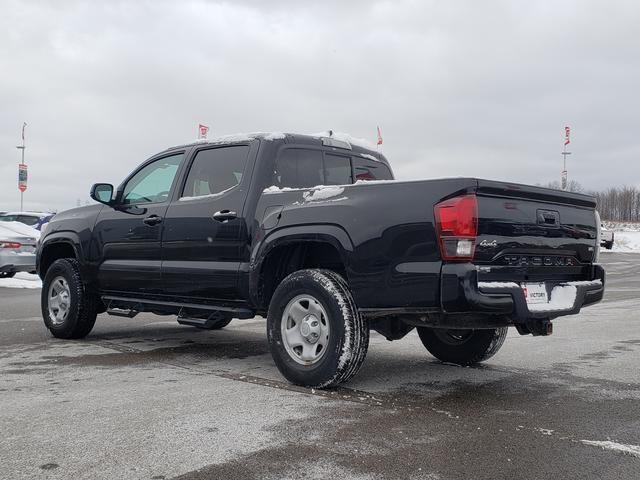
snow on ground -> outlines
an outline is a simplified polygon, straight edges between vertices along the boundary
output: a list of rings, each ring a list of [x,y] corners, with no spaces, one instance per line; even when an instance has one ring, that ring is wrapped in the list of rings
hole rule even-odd
[[[611,251],[615,252],[634,253],[640,253],[640,223],[634,222],[618,222],[604,221],[603,223],[606,228],[614,233],[614,244],[612,250],[607,250],[601,247],[601,253]]]
[[[604,221],[603,223],[607,229],[615,231],[640,231],[640,222],[618,222]]]
[[[640,231],[614,231],[614,244],[611,251],[616,252],[633,252],[640,253]],[[601,247],[601,252],[607,252],[609,251]]]
[[[623,444],[611,441],[600,441],[582,440],[583,444],[602,448],[602,449],[615,451],[634,456],[640,458],[640,446]]]
[[[12,278],[0,278],[0,288],[18,288],[37,289],[42,287],[42,283],[40,279],[37,275],[24,272],[19,272]]]

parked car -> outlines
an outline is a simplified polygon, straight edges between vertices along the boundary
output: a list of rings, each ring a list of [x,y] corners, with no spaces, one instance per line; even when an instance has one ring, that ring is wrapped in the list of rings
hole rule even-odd
[[[488,359],[500,349],[510,326],[521,334],[550,335],[554,318],[578,313],[582,307],[598,302],[603,297],[605,274],[599,263],[594,198],[587,195],[474,178],[396,181],[383,154],[337,137],[284,134],[252,134],[178,146],[154,155],[131,173],[118,188],[102,183],[93,185],[90,197],[101,203],[57,214],[47,228],[38,251],[38,271],[43,280],[41,307],[45,325],[56,338],[82,338],[90,332],[99,312],[132,317],[141,312],[178,315],[178,323],[212,329],[224,328],[233,318],[267,317],[267,333],[272,356],[281,373],[294,384],[325,388],[346,381],[357,372],[365,358],[371,329],[395,341],[416,328],[425,348],[441,361],[469,365]]]
[[[614,242],[614,232],[606,228],[604,224],[601,224],[600,235],[600,246],[610,250],[612,249]]]
[[[39,236],[39,232],[32,228],[17,222],[4,222],[0,224],[0,278],[11,278],[18,272],[24,271],[29,272],[35,272],[36,268],[36,255],[35,253],[37,240]]]
[[[46,212],[8,212],[0,214],[0,221],[5,222],[19,222],[32,227],[40,231],[45,224],[49,222],[54,215],[54,213]]]

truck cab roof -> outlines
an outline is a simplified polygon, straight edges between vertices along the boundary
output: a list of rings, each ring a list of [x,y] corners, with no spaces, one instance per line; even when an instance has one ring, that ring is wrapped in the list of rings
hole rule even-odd
[[[389,163],[384,155],[378,151],[374,145],[364,139],[357,138],[345,133],[329,131],[312,134],[307,134],[272,132],[258,132],[242,133],[213,137],[209,139],[198,140],[188,143],[169,147],[164,151],[169,151],[191,147],[206,145],[215,145],[244,143],[256,140],[274,142],[280,142],[288,144],[306,145],[319,147],[324,146],[349,151],[360,155],[371,160],[377,160],[389,165]]]

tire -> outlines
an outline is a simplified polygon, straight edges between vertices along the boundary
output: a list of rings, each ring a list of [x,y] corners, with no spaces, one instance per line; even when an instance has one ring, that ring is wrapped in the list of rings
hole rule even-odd
[[[359,314],[346,281],[340,275],[328,270],[308,269],[294,272],[285,278],[276,289],[270,303],[267,319],[267,334],[272,356],[281,374],[292,383],[306,387],[321,388],[331,387],[347,381],[359,370],[367,353],[369,338],[368,326]],[[289,341],[290,335],[285,335],[288,328],[294,337],[297,331],[297,338]]]
[[[605,243],[605,247],[607,250],[611,250],[613,246],[613,242],[607,242]]]
[[[482,330],[455,330],[435,329],[427,327],[417,327],[418,334],[424,346],[433,356],[442,361],[466,366],[482,362],[492,357],[502,347],[508,331],[508,327]]]
[[[98,309],[98,299],[94,295],[87,293],[80,272],[78,262],[74,259],[57,259],[47,271],[43,283],[41,298],[41,307],[44,323],[54,337],[65,339],[78,339],[83,338],[90,333],[95,323]],[[55,301],[50,304],[49,298],[53,296],[57,290],[58,294],[58,310],[55,309]]]
[[[0,272],[0,279],[5,278],[12,278],[15,276],[16,272]]]

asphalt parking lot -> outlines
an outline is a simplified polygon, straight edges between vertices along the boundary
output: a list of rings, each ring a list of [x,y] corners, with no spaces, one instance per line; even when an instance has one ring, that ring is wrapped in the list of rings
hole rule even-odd
[[[47,334],[39,315],[39,290],[0,289],[0,478],[82,478],[201,479],[307,478],[512,479],[571,478],[640,479],[640,254],[606,253],[602,257],[609,276],[605,301],[576,316],[557,320],[552,338],[519,337],[514,330],[497,356],[478,368],[464,368],[440,363],[426,353],[414,332],[394,343],[374,334],[363,370],[344,388],[331,391],[313,391],[291,386],[280,377],[269,355],[263,319],[233,321],[224,331],[205,331],[178,325],[173,317],[141,315],[132,320],[101,315],[92,334],[82,341],[60,341]]]

